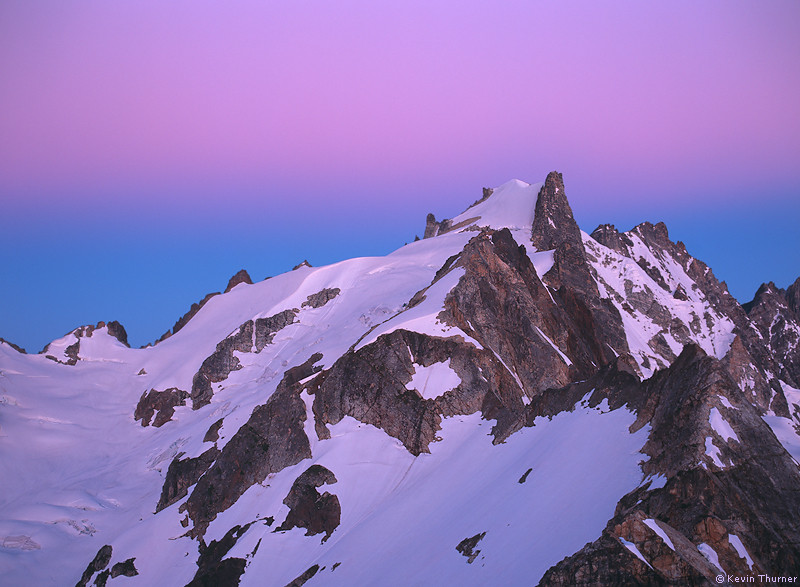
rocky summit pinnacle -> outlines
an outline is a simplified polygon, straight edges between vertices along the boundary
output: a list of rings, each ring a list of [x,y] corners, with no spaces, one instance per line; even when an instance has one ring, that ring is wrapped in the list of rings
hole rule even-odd
[[[230,291],[236,286],[242,283],[252,285],[253,282],[248,273],[245,269],[241,269],[234,275],[230,279],[224,293],[228,293]]]
[[[579,248],[583,248],[580,230],[574,219],[572,211],[566,196],[562,174],[554,171],[549,173],[542,188],[540,189],[535,206],[535,214],[531,234],[532,243],[538,250],[553,250],[566,241]]]

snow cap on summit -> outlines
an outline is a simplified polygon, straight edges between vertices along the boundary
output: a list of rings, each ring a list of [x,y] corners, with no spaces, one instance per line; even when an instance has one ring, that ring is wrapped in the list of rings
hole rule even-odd
[[[564,242],[568,242],[581,249],[583,248],[580,230],[574,219],[573,214],[567,199],[561,173],[554,171],[548,174],[543,187],[539,191],[536,203],[531,235],[531,240],[538,250],[548,250],[555,249]]]

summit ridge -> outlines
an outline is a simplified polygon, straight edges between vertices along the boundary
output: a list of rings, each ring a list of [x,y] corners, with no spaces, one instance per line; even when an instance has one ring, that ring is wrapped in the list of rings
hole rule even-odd
[[[575,222],[561,173],[553,171],[539,184],[514,180],[489,190],[461,214],[439,221],[428,215],[424,237],[382,257],[360,257],[321,267],[305,266],[254,284],[244,269],[232,277],[225,290],[198,303],[156,345],[131,350],[117,322],[79,328],[30,356],[0,341],[0,478],[6,480],[0,502],[0,575],[8,584],[275,585],[441,584],[570,585],[589,584],[712,585],[718,576],[793,576],[800,567],[800,279],[785,290],[766,284],[750,304],[740,305],[705,264],[671,239],[664,223],[643,223],[624,233],[606,223],[587,235]]]

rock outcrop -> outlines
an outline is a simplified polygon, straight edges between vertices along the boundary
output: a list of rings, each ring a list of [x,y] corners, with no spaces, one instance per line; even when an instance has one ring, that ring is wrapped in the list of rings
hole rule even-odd
[[[21,347],[11,342],[4,339],[4,338],[0,337],[0,344],[5,344],[9,346],[16,351],[21,354],[27,354],[25,350]]]
[[[195,488],[187,500],[181,507],[181,511],[186,511],[194,524],[191,534],[198,537],[203,535],[208,524],[220,513],[232,505],[251,486],[264,480],[268,474],[277,472],[311,456],[309,440],[304,431],[306,416],[305,405],[300,397],[302,386],[297,382],[319,370],[313,365],[323,357],[317,353],[301,365],[288,370],[275,391],[266,403],[255,408],[247,422],[232,436],[214,462],[197,481]]]
[[[335,475],[328,469],[320,465],[312,465],[295,480],[289,493],[283,501],[290,509],[284,522],[275,531],[285,531],[295,527],[307,529],[306,536],[326,533],[321,542],[326,541],[340,524],[341,514],[341,508],[338,497],[326,491],[322,494],[316,489],[323,485],[333,484],[337,482]]]
[[[429,444],[434,441],[443,417],[480,412],[487,418],[496,419],[497,423],[492,431],[497,443],[521,426],[522,391],[511,374],[490,350],[476,348],[459,337],[441,338],[404,330],[395,330],[358,350],[348,352],[331,367],[308,385],[314,396],[313,410],[317,435],[321,439],[331,437],[326,424],[337,424],[345,415],[377,427],[399,440],[414,456],[429,451]],[[419,391],[407,388],[417,368],[423,368],[447,361],[462,383],[433,399],[423,397]]]
[[[76,587],[85,587],[94,575],[104,570],[110,563],[113,551],[113,547],[110,545],[105,545],[99,549],[95,557],[88,565],[81,578],[76,585]]]
[[[192,408],[196,410],[210,403],[213,393],[213,384],[224,381],[231,372],[241,368],[239,360],[235,355],[236,351],[244,353],[261,352],[265,346],[271,343],[274,336],[277,332],[294,322],[297,311],[293,309],[283,311],[271,316],[249,321],[242,324],[237,331],[218,343],[214,353],[205,359],[200,368],[193,378],[191,394]]]
[[[773,282],[761,285],[752,301],[744,305],[748,317],[758,330],[764,343],[777,363],[778,377],[796,388],[800,388],[800,315],[791,307],[786,291],[776,287]]]
[[[175,407],[185,405],[185,400],[189,397],[189,393],[183,390],[176,388],[170,388],[163,391],[159,391],[152,389],[143,393],[138,403],[134,412],[134,421],[140,421],[143,427],[149,426],[155,414],[155,418],[152,422],[153,427],[159,427],[170,421],[174,413]]]
[[[580,229],[575,221],[567,199],[561,174],[551,171],[537,197],[530,241],[539,251],[554,250],[554,263],[550,270],[542,276],[544,282],[559,299],[559,304],[575,322],[584,325],[598,359],[595,365],[600,366],[609,362],[616,356],[629,351],[620,313],[609,299],[602,298],[588,262]]]
[[[233,288],[242,283],[248,284],[252,285],[252,280],[249,275],[249,274],[245,269],[241,269],[235,274],[231,277],[223,293],[229,293]]]
[[[309,307],[312,308],[318,308],[323,306],[340,294],[340,288],[324,288],[324,289],[308,296],[306,301],[301,304],[301,308]]]
[[[800,530],[795,522],[800,514],[797,466],[760,417],[757,409],[747,400],[722,363],[691,344],[669,368],[642,384],[636,429],[649,423],[651,430],[643,452],[651,458],[641,465],[648,481],[621,499],[601,538],[549,569],[539,585],[649,584],[654,585],[720,584],[715,578],[722,573],[749,578],[761,573],[779,576],[793,575],[800,566]]]

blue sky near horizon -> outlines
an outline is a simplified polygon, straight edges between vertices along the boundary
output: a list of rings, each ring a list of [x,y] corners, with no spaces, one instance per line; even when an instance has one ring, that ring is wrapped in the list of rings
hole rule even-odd
[[[245,0],[222,7],[210,2],[136,3],[79,2],[37,3],[7,0],[0,9],[0,336],[35,352],[78,325],[116,319],[124,324],[134,346],[153,341],[206,292],[221,290],[234,272],[245,267],[256,280],[285,271],[306,257],[316,266],[355,256],[386,254],[422,233],[426,212],[453,217],[480,196],[481,187],[499,185],[512,178],[539,183],[551,169],[561,170],[576,218],[585,231],[607,221],[625,230],[642,221],[666,222],[673,240],[684,240],[689,252],[709,264],[740,301],[748,301],[763,280],[785,287],[800,275],[800,107],[800,5],[793,2],[675,3],[665,7],[622,2],[529,3],[411,2],[392,7],[352,1],[333,8],[322,2],[264,4]]]

